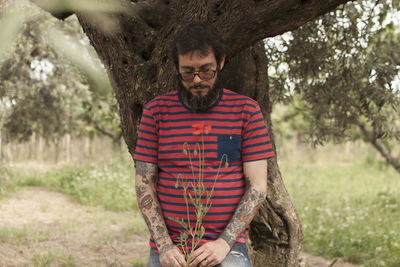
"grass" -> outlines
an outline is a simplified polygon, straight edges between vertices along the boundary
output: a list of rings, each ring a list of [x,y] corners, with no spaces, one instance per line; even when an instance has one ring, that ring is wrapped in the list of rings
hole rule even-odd
[[[20,228],[8,227],[4,227],[0,228],[0,242],[7,243],[9,243],[19,245],[23,244],[27,242],[38,242],[49,239],[50,233],[47,231],[43,231],[35,228],[29,227]]]
[[[29,266],[76,266],[78,262],[82,261],[80,252],[71,247],[69,236],[77,235],[78,229],[85,228],[85,234],[80,234],[75,239],[77,247],[87,243],[91,247],[88,251],[88,255],[99,253],[97,265],[106,266],[123,266],[122,261],[129,261],[129,266],[145,266],[146,259],[141,257],[129,259],[124,259],[122,251],[115,251],[115,256],[108,250],[115,247],[124,249],[127,243],[132,243],[136,236],[148,236],[148,231],[144,221],[137,213],[138,208],[134,184],[134,170],[132,161],[124,160],[117,160],[111,163],[96,164],[77,166],[66,166],[59,168],[46,168],[47,171],[31,168],[3,168],[7,176],[6,183],[1,183],[4,189],[0,194],[8,197],[10,192],[15,191],[27,186],[39,186],[70,195],[76,201],[85,205],[94,207],[88,209],[88,213],[82,213],[78,220],[72,218],[62,222],[48,225],[50,230],[42,230],[35,225],[30,224],[22,227],[5,225],[0,228],[0,243],[10,244],[10,251],[16,250],[18,246],[28,248],[28,252],[32,255],[29,259]],[[54,208],[54,203],[44,202],[39,205],[39,210],[44,213]],[[46,249],[48,243],[54,244],[53,249]],[[87,231],[93,234],[86,236]],[[97,215],[97,210],[103,211]],[[84,224],[86,219],[88,223]]]
[[[355,159],[354,154],[346,156],[342,153],[326,153],[326,148],[299,156],[302,160],[295,161],[290,160],[282,160],[280,166],[285,183],[300,217],[304,235],[304,247],[307,252],[329,258],[344,258],[349,261],[367,266],[400,266],[400,175],[391,167],[387,165],[367,151],[363,156]]]
[[[56,191],[70,195],[76,201],[82,204],[90,206],[103,206],[106,210],[119,211],[139,210],[138,209],[134,185],[134,168],[125,161],[105,164],[98,166],[94,165],[74,166],[65,166],[55,170],[43,171],[32,169],[15,169],[8,171],[9,178],[7,184],[1,192],[0,190],[0,195],[16,189],[16,187],[31,186],[42,186],[50,189]]]
[[[4,166],[0,163],[0,198],[3,196],[7,195],[8,192],[11,191],[15,190],[16,184],[15,182],[10,179],[10,171]]]
[[[378,158],[375,151],[363,147],[345,152],[343,146],[330,146],[316,150],[305,149],[295,152],[288,150],[279,154],[279,164],[287,188],[300,217],[304,234],[304,247],[307,252],[329,258],[343,258],[349,261],[367,266],[400,266],[400,175]],[[134,188],[134,168],[130,159],[107,164],[76,166],[68,166],[46,172],[29,169],[0,169],[0,173],[5,173],[7,178],[3,178],[0,190],[0,195],[10,190],[15,190],[19,187],[29,185],[38,185],[71,195],[76,200],[83,204],[93,206],[101,206],[109,210],[117,211],[138,210]],[[128,236],[135,232],[147,230],[132,223],[132,227],[127,226],[121,233]],[[9,233],[0,233],[0,239],[16,238],[22,240],[24,233],[12,233],[10,229]],[[133,259],[132,266],[141,266],[142,262]],[[53,255],[43,255],[37,259],[48,258]],[[67,263],[69,258],[63,258]]]
[[[64,255],[63,253],[55,251],[50,251],[46,253],[39,253],[34,255],[32,259],[32,263],[34,267],[38,267],[57,266],[63,266],[67,267],[71,266],[76,266],[74,257],[71,255]]]

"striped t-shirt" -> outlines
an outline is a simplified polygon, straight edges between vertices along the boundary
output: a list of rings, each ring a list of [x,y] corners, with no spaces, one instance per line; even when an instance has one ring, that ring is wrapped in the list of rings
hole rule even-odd
[[[157,194],[169,234],[174,242],[178,244],[179,237],[184,227],[170,218],[181,218],[194,228],[196,221],[195,209],[188,195],[194,196],[191,184],[198,186],[199,176],[208,192],[213,191],[210,208],[204,217],[202,223],[205,229],[204,236],[199,246],[208,241],[217,239],[231,219],[245,191],[246,186],[243,174],[242,162],[271,158],[274,153],[263,117],[257,102],[247,97],[226,89],[222,89],[219,99],[215,105],[206,112],[194,112],[183,103],[177,91],[172,92],[155,98],[144,107],[138,134],[138,139],[134,156],[134,160],[155,163],[159,168],[159,180],[157,186]],[[236,242],[245,243],[246,230]],[[190,185],[186,194],[187,198],[185,202],[183,185]],[[150,246],[157,252],[155,241],[151,237]],[[201,197],[204,204],[207,200],[207,192]],[[188,222],[187,201],[188,202],[190,222]]]

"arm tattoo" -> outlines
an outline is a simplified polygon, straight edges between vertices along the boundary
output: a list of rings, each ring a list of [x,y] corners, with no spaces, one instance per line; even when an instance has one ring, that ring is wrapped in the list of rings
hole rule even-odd
[[[149,163],[140,161],[136,161],[136,192],[139,206],[151,235],[153,238],[160,252],[162,251],[166,252],[169,245],[173,246],[172,241],[168,233],[164,218],[162,212],[160,204],[157,197],[156,187],[158,180],[158,168],[156,164]]]
[[[144,175],[142,178],[142,182],[146,184],[150,183],[149,182],[149,181]]]
[[[143,196],[146,192],[147,191],[147,187],[145,185],[141,185],[136,187],[136,192],[138,198],[139,196],[139,198]]]
[[[141,161],[137,161],[135,162],[136,170],[136,174],[142,177],[142,182],[148,185],[149,181],[156,183],[158,179],[158,168],[156,164],[152,163],[145,162]]]
[[[140,203],[140,207],[145,209],[148,210],[152,207],[153,201],[153,197],[149,194],[142,198],[142,199]]]
[[[224,231],[219,237],[223,239],[228,243],[231,248],[235,243],[247,226],[251,221],[255,215],[258,209],[262,204],[265,199],[265,195],[257,190],[249,183],[248,184],[246,191],[237,207],[236,211]],[[247,182],[249,180],[245,177]]]

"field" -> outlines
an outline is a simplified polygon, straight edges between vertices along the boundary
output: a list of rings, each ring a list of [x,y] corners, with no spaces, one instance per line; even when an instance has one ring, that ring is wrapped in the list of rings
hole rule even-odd
[[[388,166],[380,159],[376,157],[375,151],[367,147],[359,147],[355,150],[351,148],[346,150],[344,146],[329,147],[312,151],[308,150],[302,152],[298,151],[283,159],[280,164],[285,183],[300,217],[304,234],[304,247],[307,252],[329,258],[343,258],[348,261],[366,266],[400,266],[400,176],[392,167]]]
[[[91,259],[90,266],[142,266],[146,261],[148,231],[138,212],[133,180],[134,170],[133,164],[129,158],[120,157],[109,163],[102,163],[42,169],[9,165],[0,169],[0,201],[1,213],[8,209],[10,214],[16,215],[0,222],[0,266],[83,266]],[[314,150],[304,147],[279,151],[278,159],[285,183],[301,219],[304,235],[304,247],[306,252],[326,258],[332,263],[338,258],[365,266],[400,266],[400,175],[376,156],[374,151],[365,146],[349,147],[338,145]],[[23,215],[36,209],[42,215],[29,223],[17,220]],[[59,218],[69,215],[69,219],[63,221]],[[59,215],[50,217],[50,211]]]

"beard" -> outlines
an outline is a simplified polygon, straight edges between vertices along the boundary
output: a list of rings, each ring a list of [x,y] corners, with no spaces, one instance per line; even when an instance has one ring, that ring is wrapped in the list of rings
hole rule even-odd
[[[183,102],[187,104],[193,111],[198,112],[204,112],[210,109],[217,101],[220,95],[220,91],[223,86],[218,76],[215,82],[212,87],[199,83],[195,84],[187,89],[179,79],[178,86],[178,91],[182,98]],[[210,89],[206,95],[202,96],[201,94],[197,95],[192,94],[189,90],[193,88],[208,88]]]

